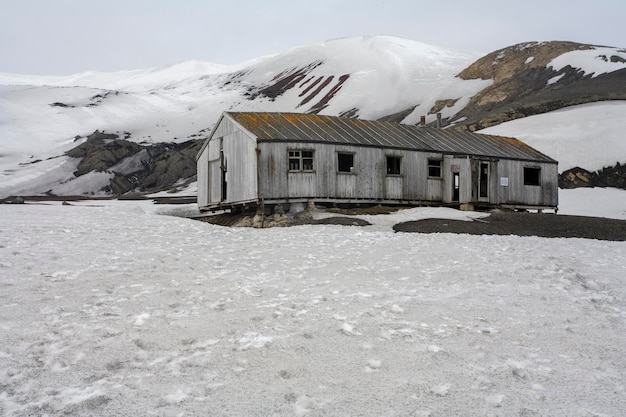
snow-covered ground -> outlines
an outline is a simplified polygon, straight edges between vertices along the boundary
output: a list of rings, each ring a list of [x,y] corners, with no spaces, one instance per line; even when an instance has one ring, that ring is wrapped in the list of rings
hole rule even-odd
[[[0,416],[104,415],[335,416],[621,416],[626,408],[626,243],[578,239],[393,233],[388,225],[413,218],[476,216],[447,209],[418,209],[368,218],[375,227],[307,226],[268,229],[226,228],[160,213],[193,211],[194,207],[157,206],[147,202],[87,201],[73,205],[49,204],[0,205]]]
[[[626,190],[611,188],[578,188],[569,190],[559,190],[559,208],[558,213],[565,215],[576,215],[585,216],[602,217],[626,220]]]
[[[392,233],[393,223],[428,217],[469,219],[482,214],[442,209],[417,209],[367,218],[373,227],[305,226],[259,230],[226,228],[164,214],[194,213],[195,206],[158,206],[149,202],[85,201],[66,206],[59,203],[0,205],[0,416],[110,415],[329,416],[620,416],[626,409],[626,243],[577,239]],[[344,39],[293,50],[233,68],[191,61],[144,71],[80,74],[69,77],[36,77],[0,74],[0,196],[38,193],[53,189],[64,195],[98,190],[110,174],[89,174],[71,182],[77,161],[60,156],[94,130],[129,132],[135,141],[182,141],[208,129],[224,109],[259,110],[291,110],[301,99],[294,90],[273,101],[248,102],[243,95],[250,83],[263,84],[289,65],[304,65],[322,56],[329,71],[352,74],[342,89],[350,94],[333,102],[334,112],[355,107],[370,117],[408,105],[393,92],[404,92],[421,103],[409,119],[424,113],[436,99],[462,96],[458,106],[485,85],[452,78],[477,57],[386,37]],[[577,107],[504,124],[487,132],[518,137],[560,161],[561,171],[577,164],[593,170],[626,158],[621,138],[624,108],[620,102]],[[560,213],[626,219],[626,191],[610,189],[560,190]],[[248,69],[239,86],[224,83],[228,72]],[[346,53],[357,65],[337,68]],[[323,65],[313,74],[325,76]]]

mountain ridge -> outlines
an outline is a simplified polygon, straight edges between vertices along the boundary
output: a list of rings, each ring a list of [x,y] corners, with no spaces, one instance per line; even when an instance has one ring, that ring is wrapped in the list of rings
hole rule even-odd
[[[590,74],[583,69],[566,64],[559,66],[555,61],[567,54],[582,52],[593,54],[600,52],[595,58],[602,57],[607,61],[625,64],[626,50],[560,41],[556,42],[542,43],[536,42],[519,44],[493,52],[478,60],[460,73],[459,77],[465,79],[483,78],[488,77],[495,80],[493,84],[472,97],[469,104],[452,119],[467,118],[463,123],[471,130],[478,130],[521,117],[543,113],[569,106],[607,100],[626,100],[626,64],[619,70],[599,74],[595,71]]]
[[[227,66],[189,61],[149,69],[100,74],[92,72],[65,77],[34,77],[0,74],[0,131],[4,144],[0,157],[0,172],[5,186],[0,186],[0,194],[51,193],[74,191],[79,194],[115,193],[157,191],[191,182],[194,176],[154,183],[151,187],[129,180],[119,181],[120,172],[110,171],[124,161],[86,166],[84,159],[74,161],[72,149],[87,143],[96,131],[116,135],[118,139],[138,144],[150,155],[163,155],[161,142],[183,143],[204,141],[222,111],[295,111],[393,121],[416,125],[423,115],[431,125],[439,112],[447,127],[474,130],[576,104],[608,100],[626,100],[626,52],[622,49],[563,42],[529,42],[508,47],[485,55],[453,51],[404,39],[381,36],[345,38],[294,48],[282,53],[249,61],[243,65]],[[564,65],[554,60],[569,53],[579,53],[591,51],[577,68],[575,56],[568,61],[575,65]],[[589,74],[590,61],[598,56],[604,56],[608,72]],[[155,160],[139,158],[145,169],[143,177],[153,177]],[[98,180],[91,183],[85,176],[92,174]],[[173,172],[191,172],[178,166]],[[181,163],[190,164],[189,158],[179,158]]]

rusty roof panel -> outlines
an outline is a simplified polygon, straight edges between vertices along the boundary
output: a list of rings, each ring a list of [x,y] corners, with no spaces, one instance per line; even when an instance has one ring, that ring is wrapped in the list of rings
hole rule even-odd
[[[448,129],[439,129],[385,122],[380,122],[331,116],[322,116],[314,114],[284,113],[226,112],[228,116],[256,136],[257,140],[270,141],[297,141],[344,144],[415,150],[437,153],[457,155],[467,155],[548,162],[557,162],[515,138],[480,134]]]

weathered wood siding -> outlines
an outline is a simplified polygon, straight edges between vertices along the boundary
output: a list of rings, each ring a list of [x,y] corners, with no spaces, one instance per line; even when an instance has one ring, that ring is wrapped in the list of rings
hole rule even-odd
[[[442,189],[443,202],[448,203],[456,202],[461,203],[472,202],[472,181],[471,174],[470,159],[466,157],[462,157],[444,156],[443,160],[442,175],[442,179],[439,183],[439,185]],[[459,175],[459,198],[457,201],[453,200],[453,177],[455,170]]]
[[[277,201],[300,199],[316,199],[354,201],[360,200],[375,201],[446,203],[484,203],[494,205],[502,204],[557,207],[558,202],[557,165],[552,163],[537,163],[521,161],[444,155],[437,153],[342,144],[257,140],[254,136],[226,115],[220,121],[198,158],[198,203],[201,208],[255,201],[260,198]],[[289,150],[314,151],[312,172],[289,172]],[[540,168],[540,185],[524,185],[524,167]],[[349,172],[338,172],[338,153],[353,154],[353,170]],[[488,195],[481,198],[479,184],[481,163],[488,164]],[[400,175],[387,175],[387,156],[400,158]],[[441,176],[429,176],[429,159],[441,161]],[[458,199],[454,198],[454,182],[455,172],[459,178]],[[226,186],[225,197],[222,189],[225,180]]]
[[[226,202],[248,201],[257,199],[257,178],[256,141],[241,131],[237,131],[224,137],[224,152],[227,170],[226,174],[227,190]]]
[[[336,191],[336,195],[338,198],[349,199],[355,199],[357,195],[357,175],[354,173],[337,173],[336,178],[336,183],[335,187]]]
[[[217,203],[221,202],[222,198],[222,176],[221,161],[220,158],[209,161],[209,165],[208,169],[209,175],[209,181],[208,179],[209,189],[208,193],[209,195],[209,203]]]
[[[498,177],[498,160],[483,158],[470,158],[470,162],[468,174],[470,178],[471,197],[465,202],[493,204],[497,204],[499,200]],[[488,179],[486,186],[487,196],[480,196],[480,186],[481,166],[482,164],[487,164],[488,168]]]
[[[200,154],[197,160],[197,185],[198,189],[197,202],[199,207],[205,207],[209,205],[209,188],[208,184],[209,178],[208,168],[209,170],[208,155],[208,148],[206,146]]]
[[[507,160],[500,160],[498,166],[498,178],[499,198],[496,204],[527,205],[545,206],[556,207],[558,204],[558,168],[557,164],[530,162],[525,161]],[[524,185],[524,167],[536,168],[540,168],[540,178],[539,185]],[[502,182],[508,182],[507,186],[502,185]]]
[[[385,189],[384,198],[390,200],[402,200],[404,196],[403,189],[403,178],[400,174],[396,176],[385,176]]]
[[[260,167],[261,189],[266,199],[307,198],[381,199],[382,195],[384,175],[380,176],[384,168],[384,164],[381,149],[320,144],[269,142],[259,142],[261,163]],[[289,172],[288,163],[288,150],[314,150],[314,172]],[[337,168],[337,152],[347,152],[354,153],[354,173],[338,173]]]
[[[198,173],[203,172],[208,177],[198,181],[198,199],[200,206],[213,205],[221,203],[233,203],[256,200],[257,194],[256,145],[256,140],[227,117],[223,117],[215,129],[206,147],[198,160]],[[223,198],[223,185],[222,172],[225,167],[226,198]]]
[[[441,202],[443,198],[443,186],[444,178],[428,178],[428,158],[443,160],[442,154],[402,150],[388,150],[379,148],[329,144],[286,142],[260,142],[258,146],[261,150],[260,163],[261,190],[265,199],[272,200],[303,198],[345,199],[354,200],[392,200]],[[288,150],[310,150],[314,152],[314,172],[289,172],[288,163]],[[350,173],[338,172],[337,153],[352,153],[354,157],[354,169]],[[401,157],[401,175],[386,175],[386,160],[387,156]]]

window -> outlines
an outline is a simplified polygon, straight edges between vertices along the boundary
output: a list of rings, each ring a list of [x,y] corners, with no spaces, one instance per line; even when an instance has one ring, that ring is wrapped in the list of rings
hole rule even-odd
[[[313,157],[314,151],[310,150],[288,150],[289,162],[289,172],[301,172],[303,171],[308,172],[313,172]]]
[[[530,167],[524,167],[523,176],[524,174],[524,185],[539,186],[540,184],[540,176],[541,170],[540,168]]]
[[[441,166],[443,161],[434,159],[428,159],[428,175],[429,177],[433,177],[440,178],[442,173]]]
[[[338,153],[338,172],[345,173],[350,173],[354,172],[354,154],[350,153]]]
[[[395,156],[387,156],[386,159],[386,169],[387,175],[400,175],[401,173],[401,157]]]

